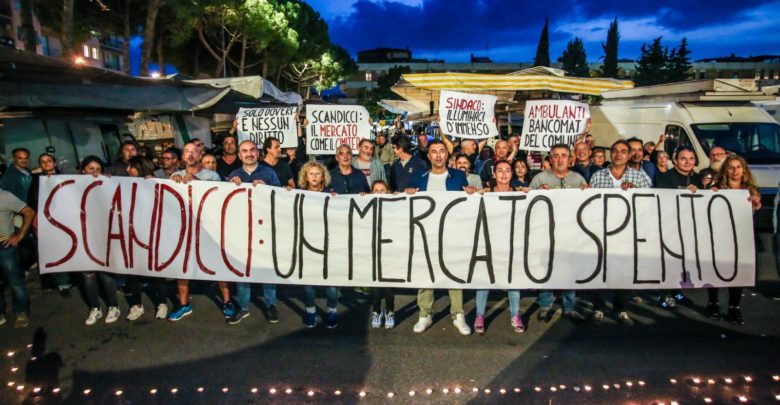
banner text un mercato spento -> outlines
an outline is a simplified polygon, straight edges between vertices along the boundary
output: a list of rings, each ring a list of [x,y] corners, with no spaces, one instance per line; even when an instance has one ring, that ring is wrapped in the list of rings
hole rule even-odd
[[[476,194],[445,192],[388,195],[340,196],[270,187],[199,181],[181,185],[167,180],[69,176],[54,176],[42,177],[38,218],[41,273],[96,270],[159,277],[283,284],[423,288],[552,289],[665,289],[754,285],[755,266],[751,208],[745,191],[712,191],[588,189]]]

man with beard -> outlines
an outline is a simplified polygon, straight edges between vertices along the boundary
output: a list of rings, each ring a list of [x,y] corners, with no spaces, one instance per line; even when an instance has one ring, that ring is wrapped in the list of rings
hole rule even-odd
[[[222,144],[222,156],[217,161],[217,172],[223,180],[228,180],[231,173],[242,166],[241,162],[237,157],[237,138],[231,134],[224,137]]]

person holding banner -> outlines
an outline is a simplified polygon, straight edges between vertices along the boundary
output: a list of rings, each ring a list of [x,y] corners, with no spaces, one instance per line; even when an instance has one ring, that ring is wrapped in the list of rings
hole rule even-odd
[[[456,145],[451,141],[447,135],[443,134],[442,133],[441,138],[449,154],[455,153],[456,149],[467,156],[471,164],[471,168],[470,173],[479,174],[477,170],[477,161],[480,153],[488,141],[486,137],[478,142],[475,139],[465,138],[460,141],[458,145]]]
[[[298,181],[300,189],[309,191],[318,192],[335,193],[333,189],[329,188],[331,180],[330,174],[324,165],[315,161],[311,161],[304,164],[301,169]],[[305,313],[303,321],[306,328],[313,328],[317,325],[316,314],[316,292],[314,287],[310,286],[303,286]],[[327,317],[324,323],[329,330],[338,327],[338,314],[337,312],[339,291],[337,287],[327,286],[325,289],[327,304]]]
[[[391,190],[396,191],[402,191],[412,187],[414,178],[427,171],[429,166],[420,158],[412,154],[412,147],[411,142],[407,136],[403,135],[398,135],[393,139],[392,146],[393,152],[399,159],[393,163],[391,169],[390,182]]]
[[[629,143],[624,140],[618,140],[610,148],[612,161],[609,168],[603,169],[595,173],[590,180],[590,187],[595,188],[618,188],[625,190],[632,188],[651,188],[650,178],[642,171],[628,167],[629,156],[631,152]],[[592,322],[597,325],[603,322],[606,301],[610,293],[614,294],[613,303],[613,312],[618,314],[618,319],[624,326],[633,326],[633,322],[626,309],[630,291],[620,290],[600,290],[594,293]]]
[[[161,167],[154,172],[155,177],[163,179],[169,179],[172,174],[179,169],[180,161],[180,153],[177,149],[173,147],[169,147],[162,153],[161,158]]]
[[[582,176],[569,168],[570,148],[565,144],[556,144],[551,147],[550,153],[551,168],[537,174],[532,180],[529,187],[532,189],[547,190],[554,189],[569,189],[576,188],[583,189],[588,187],[588,184]],[[553,292],[548,290],[543,290],[539,292],[539,310],[537,314],[537,319],[548,323],[552,317]],[[576,294],[574,290],[571,290],[562,292],[564,316],[575,321],[582,318],[576,310]]]
[[[628,165],[631,169],[642,171],[648,176],[651,181],[651,187],[655,183],[656,179],[657,170],[654,164],[644,159],[644,146],[642,140],[634,137],[627,139],[627,141],[630,146],[630,153],[631,153]]]
[[[495,185],[484,190],[486,192],[497,192],[528,191],[528,189],[524,189],[516,188],[511,186],[512,174],[512,164],[505,160],[495,162],[493,174]],[[511,317],[510,324],[516,333],[521,333],[526,331],[520,313],[520,290],[507,290]],[[474,324],[474,331],[482,335],[485,331],[485,315],[489,290],[478,290],[476,293],[476,316]]]
[[[267,166],[274,170],[282,185],[291,187],[291,188],[295,187],[292,172],[288,164],[284,161],[280,159],[282,153],[281,144],[277,138],[271,137],[267,137],[263,142],[263,148],[266,154],[260,164]]]
[[[259,165],[259,152],[256,143],[250,140],[245,140],[239,144],[238,154],[242,167],[228,174],[229,181],[238,186],[244,183],[250,183],[254,186],[263,185],[282,187],[276,174],[271,168]],[[239,307],[226,322],[232,325],[237,324],[250,315],[249,308],[252,284],[239,282],[236,284],[236,294]],[[273,324],[279,321],[278,312],[276,306],[276,284],[263,284],[263,291],[264,298],[268,307],[268,321]]]
[[[693,170],[696,164],[696,157],[692,146],[688,145],[680,145],[675,150],[673,154],[674,168],[667,171],[658,173],[656,179],[655,188],[664,189],[680,189],[687,190],[693,193],[704,187],[701,176]],[[685,302],[687,299],[680,289],[673,291],[662,291],[658,301],[658,306],[663,309],[670,310],[676,309],[677,305]]]
[[[193,140],[184,145],[183,152],[183,159],[185,164],[185,168],[174,173],[170,179],[178,183],[184,183],[192,181],[221,181],[220,177],[217,172],[204,168],[201,163],[202,151],[201,147],[202,143],[198,140]],[[179,307],[167,317],[169,321],[178,321],[192,313],[192,308],[189,298],[189,285],[188,280],[180,279],[177,283]],[[225,282],[218,282],[223,301],[223,312],[227,318],[233,314],[234,310],[230,301],[230,292]]]
[[[713,190],[726,189],[737,189],[748,190],[749,194],[748,202],[752,205],[753,212],[760,210],[762,206],[761,200],[761,196],[757,188],[756,181],[744,158],[737,155],[732,155],[727,157],[720,167],[718,174],[715,178]],[[726,317],[728,321],[740,325],[745,324],[740,306],[743,287],[730,287],[728,290],[728,311]],[[708,288],[708,303],[706,312],[709,317],[715,319],[720,319],[719,293],[719,289],[715,288]]]
[[[85,298],[90,309],[88,317],[84,323],[88,326],[94,325],[97,321],[103,317],[103,313],[100,308],[98,300],[99,292],[97,281],[99,279],[102,285],[105,295],[104,300],[107,306],[107,311],[105,321],[108,324],[116,322],[121,315],[118,305],[117,298],[117,287],[115,277],[113,274],[106,272],[83,272],[83,285]],[[103,162],[96,156],[88,156],[81,161],[80,170],[81,174],[97,177],[103,174]]]
[[[391,287],[376,287],[370,289],[372,296],[372,310],[370,322],[372,328],[380,328],[382,325],[382,318],[384,318],[384,326],[387,330],[395,327],[394,311],[395,290]],[[390,194],[389,186],[384,180],[378,180],[372,183],[372,194]],[[380,308],[383,297],[385,302],[385,309]]]
[[[475,193],[476,189],[468,184],[465,174],[458,170],[447,167],[448,157],[448,150],[443,142],[434,139],[429,145],[428,155],[432,165],[431,170],[415,178],[411,187],[405,190],[408,194],[412,194],[418,191],[465,191],[469,194]],[[422,333],[432,325],[432,308],[434,301],[434,289],[420,289],[418,292],[417,301],[420,312],[418,321],[413,328],[414,333]],[[471,328],[466,324],[463,308],[463,297],[462,290],[452,288],[449,292],[450,302],[450,312],[454,325],[461,335],[467,336],[471,334]]]
[[[138,319],[145,313],[143,305],[142,294],[143,285],[148,283],[150,290],[150,298],[156,311],[155,315],[156,319],[165,319],[168,313],[165,279],[154,277],[132,276],[128,276],[127,286],[129,293],[127,300],[130,308],[127,318],[128,321],[134,321]],[[155,167],[151,160],[142,156],[134,156],[129,159],[128,163],[127,172],[130,177],[137,177],[145,179],[153,179]],[[109,308],[109,318],[111,313]]]

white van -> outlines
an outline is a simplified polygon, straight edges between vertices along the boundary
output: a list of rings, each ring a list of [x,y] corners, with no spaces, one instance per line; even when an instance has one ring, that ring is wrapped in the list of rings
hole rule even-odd
[[[771,226],[771,213],[780,177],[780,125],[763,109],[751,103],[750,97],[735,91],[725,94],[714,92],[705,92],[697,95],[693,93],[672,93],[667,95],[657,91],[649,96],[641,96],[642,88],[618,91],[627,92],[626,97],[606,96],[601,105],[591,107],[592,126],[590,130],[599,146],[610,146],[615,140],[636,137],[646,141],[657,142],[661,134],[668,134],[663,148],[671,156],[677,145],[686,144],[693,146],[697,156],[697,171],[709,166],[708,151],[713,146],[720,146],[745,158],[756,178],[762,197],[763,211],[759,216],[759,226]],[[644,89],[656,89],[663,86],[653,86]]]

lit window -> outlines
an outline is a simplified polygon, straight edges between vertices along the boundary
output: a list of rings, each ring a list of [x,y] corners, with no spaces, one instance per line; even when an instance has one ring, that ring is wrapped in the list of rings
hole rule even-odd
[[[85,57],[89,57],[90,55],[90,49],[88,45],[83,45],[83,52]]]
[[[373,73],[371,72],[366,72],[365,76],[365,80],[369,82],[372,81],[373,81]]]
[[[98,58],[99,60],[99,56],[98,49],[96,47],[92,47],[92,58],[97,60]]]

